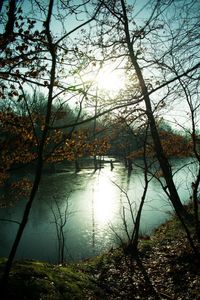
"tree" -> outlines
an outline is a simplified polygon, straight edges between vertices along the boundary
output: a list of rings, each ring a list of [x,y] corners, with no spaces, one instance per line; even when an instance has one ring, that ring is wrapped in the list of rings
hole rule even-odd
[[[36,24],[37,22],[33,15],[31,16],[20,8],[14,14],[14,19],[12,19],[14,13],[9,11],[7,23],[11,32],[12,38],[5,39],[5,35],[1,35],[1,40],[2,50],[0,63],[2,68],[0,74],[2,94],[3,100],[9,95],[15,98],[16,101],[26,101],[22,87],[29,84],[44,88],[46,92],[46,105],[43,124],[37,146],[37,162],[34,181],[32,187],[15,239],[6,264],[4,274],[1,283],[2,295],[6,298],[6,290],[9,275],[16,252],[28,220],[29,214],[39,186],[41,178],[44,162],[44,153],[46,144],[52,123],[52,106],[56,98],[62,94],[67,93],[69,98],[73,97],[73,94],[85,96],[85,92],[80,88],[80,84],[76,83],[75,79],[73,83],[66,85],[64,79],[66,75],[61,75],[65,71],[63,67],[67,55],[67,60],[71,59],[69,52],[65,45],[67,38],[69,43],[68,47],[71,47],[72,56],[81,58],[81,53],[70,44],[69,37],[76,31],[93,21],[101,6],[95,7],[91,17],[81,24],[75,24],[74,28],[69,32],[65,29],[63,35],[58,39],[51,29],[52,23],[56,18],[56,10],[64,8],[63,12],[66,17],[72,14],[76,15],[77,11],[85,5],[70,5],[66,6],[62,1],[58,1],[56,6],[55,0],[50,0],[47,7],[42,2],[32,1],[35,6],[41,15],[41,20],[40,24]],[[79,67],[71,65],[71,70],[66,68],[66,72],[75,75]],[[35,132],[35,126],[31,114],[29,116],[32,126],[32,131]],[[11,0],[10,5],[16,2]],[[14,24],[9,25],[12,20]],[[4,82],[8,83],[7,87]],[[10,48],[11,42],[13,46]]]
[[[143,95],[146,108],[146,112],[149,123],[150,128],[153,141],[154,141],[155,149],[157,156],[159,162],[170,193],[170,199],[175,209],[178,214],[182,213],[184,210],[178,194],[174,183],[170,165],[164,153],[162,145],[160,139],[152,109],[151,100],[149,96],[148,91],[147,85],[143,76],[140,65],[139,65],[137,57],[135,53],[131,39],[129,28],[129,23],[126,10],[125,2],[122,0],[121,2],[123,15],[124,29],[126,41],[128,49],[131,62],[134,68],[138,78],[139,84],[141,88],[141,91]]]
[[[7,15],[3,18],[4,28],[0,38],[1,49],[0,66],[0,94],[3,100],[11,99],[10,108],[13,108],[13,102],[18,108],[18,103],[23,102],[27,112],[25,119],[29,118],[29,123],[32,129],[32,138],[36,144],[37,163],[35,177],[30,194],[18,232],[7,262],[4,276],[2,282],[2,289],[5,290],[8,277],[16,251],[28,219],[29,213],[39,186],[45,158],[52,159],[52,150],[49,143],[51,134],[55,136],[58,145],[67,149],[66,141],[72,144],[70,137],[74,136],[76,126],[96,119],[114,110],[124,109],[123,116],[130,115],[129,107],[133,114],[142,109],[150,130],[156,154],[166,182],[166,189],[176,212],[182,221],[186,213],[174,183],[170,163],[164,151],[156,120],[159,109],[165,107],[167,98],[172,99],[171,88],[175,89],[178,81],[187,78],[196,79],[199,65],[197,52],[198,22],[196,13],[197,1],[191,0],[184,12],[193,5],[194,23],[190,23],[188,18],[183,20],[184,28],[178,21],[171,27],[166,17],[166,12],[171,12],[175,6],[178,13],[180,12],[180,7],[176,6],[176,1],[157,1],[144,23],[135,24],[132,7],[126,5],[125,0],[105,1],[86,1],[75,3],[71,1],[49,0],[48,5],[43,1],[31,0],[30,4],[34,5],[34,14],[31,6],[24,7],[22,3],[10,0]],[[115,69],[123,69],[129,81],[123,90],[117,95],[96,94],[95,74],[106,64],[115,63]],[[36,123],[34,117],[30,112],[30,106],[26,97],[26,90],[30,91],[31,87],[41,89],[46,98],[46,102],[40,134],[37,136]],[[59,99],[63,99],[61,106],[72,101],[78,109],[77,118],[70,124],[56,124],[53,114]],[[82,118],[83,103],[98,96],[98,109],[92,117]],[[105,150],[107,141],[101,145],[98,140],[89,145],[95,155]],[[56,130],[69,130],[69,136],[60,141],[60,133]],[[184,66],[170,60],[180,54],[180,60],[184,60]],[[175,34],[169,39],[168,35],[162,38],[164,29]],[[75,156],[79,153],[78,143],[84,142],[79,140],[74,150]],[[185,52],[186,47],[192,39],[191,51]],[[190,64],[186,63],[195,53],[195,57]],[[53,150],[60,152],[58,146],[54,145]],[[5,113],[0,116],[5,119]],[[23,118],[18,120],[23,124]],[[1,10],[5,12],[5,5]],[[79,22],[79,17],[84,20]],[[70,29],[68,24],[72,24]]]
[[[125,207],[123,205],[122,218],[125,232],[128,242],[124,243],[123,239],[117,235],[119,239],[120,238],[125,254],[129,254],[133,257],[138,255],[138,245],[140,233],[140,224],[142,212],[145,201],[149,183],[153,177],[154,176],[148,176],[150,164],[147,159],[146,152],[147,140],[146,142],[148,131],[148,125],[147,125],[145,129],[144,127],[145,135],[143,143],[143,153],[142,157],[144,166],[143,167],[139,166],[142,168],[144,175],[144,186],[139,205],[134,215],[134,208],[133,210],[134,201],[132,201],[129,197],[127,192],[117,185],[122,193],[126,196],[125,197],[130,215],[131,216],[132,228],[130,229],[127,223],[127,219]]]
[[[118,50],[118,55],[122,56],[122,48],[124,51],[124,56],[128,56],[129,64],[129,68],[132,68],[140,89],[140,93],[145,105],[145,111],[148,121],[156,155],[165,180],[169,198],[185,229],[192,246],[196,253],[196,250],[191,239],[189,232],[185,224],[184,218],[187,214],[182,204],[173,180],[173,176],[170,163],[164,151],[156,122],[156,108],[158,104],[156,106],[153,96],[157,91],[165,87],[169,89],[171,84],[178,81],[183,78],[188,76],[195,77],[198,68],[200,64],[197,59],[194,60],[192,65],[186,65],[187,69],[183,70],[177,67],[175,75],[170,79],[165,76],[162,82],[148,79],[147,73],[148,75],[148,68],[156,69],[159,75],[159,65],[163,66],[163,61],[169,51],[173,50],[177,47],[179,50],[180,44],[176,44],[176,40],[174,36],[171,43],[171,41],[161,39],[161,45],[168,46],[167,50],[161,57],[157,56],[153,53],[148,53],[146,43],[149,42],[154,35],[154,31],[158,32],[165,27],[166,22],[161,22],[159,19],[167,9],[171,9],[174,2],[165,3],[163,4],[159,1],[157,1],[147,21],[142,25],[137,26],[131,14],[133,12],[128,9],[124,0],[117,1],[108,3],[104,2],[105,9],[107,12],[107,18],[110,13],[112,29],[114,22],[117,29],[115,41],[106,38],[105,46],[101,46],[116,50],[116,45],[121,45],[120,52]],[[183,55],[185,48],[186,40],[181,45],[181,54]],[[165,96],[160,101],[160,103],[164,103]],[[105,19],[101,22],[106,26]],[[149,47],[151,50],[152,46],[150,41]],[[179,26],[179,35],[181,29]],[[170,26],[169,22],[166,26]],[[191,31],[187,31],[188,35]],[[196,21],[196,26],[199,26]],[[168,71],[171,70],[169,66]],[[174,74],[172,71],[170,75]],[[193,3],[197,3],[195,0]]]
[[[118,55],[123,55],[121,52],[124,50],[124,56],[128,55],[129,64],[129,68],[132,68],[140,89],[140,94],[143,99],[145,106],[145,112],[149,123],[151,134],[153,140],[157,158],[160,164],[166,183],[167,188],[169,191],[170,199],[175,209],[178,214],[185,215],[185,211],[178,194],[174,182],[170,164],[164,152],[161,141],[156,122],[153,104],[154,100],[153,95],[156,91],[164,87],[169,86],[170,83],[176,81],[184,76],[188,74],[192,75],[198,67],[200,63],[196,63],[192,66],[189,66],[186,71],[178,72],[170,81],[169,79],[158,85],[153,87],[154,82],[150,83],[145,73],[148,69],[148,62],[150,61],[149,54],[145,55],[144,45],[146,47],[145,41],[150,40],[152,32],[163,29],[164,23],[159,24],[159,18],[164,11],[169,8],[169,4],[163,5],[159,2],[156,3],[150,16],[143,26],[137,26],[132,18],[131,14],[126,6],[125,1],[117,1],[113,4],[104,2],[105,9],[107,13],[106,18],[110,14],[111,23],[111,27],[115,22],[117,37],[114,42],[113,40],[105,39],[105,45],[102,43],[102,47],[112,48],[116,52],[117,45],[121,45],[120,52],[118,50]],[[160,57],[160,61],[157,61],[157,65],[162,62]],[[144,57],[143,62],[139,62],[142,61],[141,55]],[[146,66],[145,66],[144,62],[147,61]],[[106,24],[102,22],[106,28]],[[119,41],[119,34],[121,38]],[[151,66],[152,68],[157,66]],[[173,41],[175,44],[175,39]],[[145,40],[143,44],[141,43]]]
[[[196,233],[198,241],[200,241],[200,231],[199,208],[199,192],[198,192],[200,181],[200,152],[199,143],[200,143],[198,130],[199,122],[198,114],[199,112],[198,89],[197,85],[200,81],[192,78],[186,78],[184,79],[179,79],[180,87],[179,93],[184,97],[188,106],[188,111],[187,115],[189,115],[189,122],[188,127],[178,124],[181,128],[185,131],[188,138],[188,141],[190,152],[195,159],[197,163],[196,172],[193,173],[194,179],[191,185],[191,190],[195,221]]]

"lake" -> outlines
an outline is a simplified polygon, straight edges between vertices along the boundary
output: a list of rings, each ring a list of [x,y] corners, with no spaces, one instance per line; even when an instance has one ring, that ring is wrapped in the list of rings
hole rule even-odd
[[[132,222],[127,197],[131,203],[133,211],[135,212],[140,202],[144,183],[143,176],[143,172],[140,166],[133,166],[133,170],[130,174],[122,163],[113,160],[114,164],[114,168],[112,171],[109,163],[105,163],[103,168],[95,172],[91,169],[85,169],[75,174],[73,167],[50,174],[44,174],[42,180],[39,190],[31,211],[28,224],[26,228],[16,256],[18,258],[42,260],[54,263],[58,262],[58,242],[56,226],[62,225],[65,220],[67,222],[63,228],[65,240],[65,255],[66,261],[76,261],[97,255],[118,245],[119,241],[118,237],[126,239],[123,222],[122,212],[125,212],[127,223],[130,229],[132,228]],[[169,213],[172,209],[157,179],[153,178],[150,182],[141,220],[141,233],[148,234],[157,226],[169,218]],[[189,191],[195,172],[195,165],[189,164],[192,160],[173,160],[173,172],[180,168],[182,169],[175,174],[175,181],[182,201],[187,201],[190,195]],[[0,221],[0,256],[7,256],[16,233],[18,225],[15,223],[7,221]],[[25,200],[20,200],[15,207],[5,208],[0,208],[0,219],[8,219],[20,222],[25,204]],[[187,163],[190,165],[183,167]]]

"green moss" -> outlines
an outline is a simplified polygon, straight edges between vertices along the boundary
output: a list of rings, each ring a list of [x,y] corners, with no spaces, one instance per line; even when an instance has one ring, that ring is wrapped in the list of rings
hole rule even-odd
[[[87,299],[85,294],[89,291],[94,294],[100,294],[100,291],[97,286],[93,283],[88,275],[83,273],[77,270],[70,266],[57,266],[35,261],[20,261],[14,263],[12,270],[10,274],[8,291],[9,295],[9,299],[27,299],[31,300],[44,299],[50,299],[54,300],[65,299]],[[1,271],[3,270],[3,266],[5,263],[5,258],[0,260]]]

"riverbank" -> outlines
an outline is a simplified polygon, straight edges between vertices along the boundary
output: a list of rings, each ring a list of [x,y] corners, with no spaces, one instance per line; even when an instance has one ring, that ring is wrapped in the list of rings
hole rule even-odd
[[[46,299],[50,300],[73,299],[82,300],[91,299],[158,299],[191,300],[199,299],[200,293],[200,263],[197,258],[193,254],[185,236],[177,219],[174,217],[158,228],[157,228],[153,235],[140,240],[139,250],[139,256],[136,258],[125,257],[121,248],[111,250],[103,255],[71,265],[54,265],[36,261],[19,261],[14,264],[10,277],[8,293],[10,300],[17,299],[26,299],[33,300]],[[2,272],[5,259],[0,259],[0,271]]]

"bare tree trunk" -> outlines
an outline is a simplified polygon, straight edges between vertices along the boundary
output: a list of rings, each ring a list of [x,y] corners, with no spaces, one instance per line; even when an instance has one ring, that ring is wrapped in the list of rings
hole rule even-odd
[[[74,160],[75,164],[75,171],[77,174],[80,170],[80,168],[78,158],[75,158],[75,162]]]
[[[125,4],[124,0],[121,0],[122,10],[123,10],[124,28],[125,33],[126,37],[126,42],[128,47],[129,53],[130,58],[136,73],[144,100],[146,107],[146,113],[148,120],[150,128],[151,134],[155,147],[156,154],[165,179],[170,196],[170,199],[175,210],[175,211],[183,216],[187,216],[187,212],[182,204],[176,188],[173,179],[171,168],[168,160],[164,153],[160,138],[151,106],[151,102],[142,72],[137,60],[130,37],[128,21]]]
[[[70,217],[69,206],[69,198],[68,196],[66,203],[65,209],[63,215],[59,206],[59,203],[58,203],[55,198],[56,210],[57,211],[55,211],[52,206],[51,209],[52,212],[54,217],[54,221],[56,226],[56,230],[58,246],[58,262],[59,264],[63,264],[65,261],[65,249],[66,245],[64,228],[65,228],[69,215]]]
[[[137,253],[138,247],[139,233],[140,227],[140,223],[142,211],[144,204],[148,188],[149,183],[148,176],[148,167],[146,155],[146,144],[148,128],[150,126],[147,126],[146,130],[144,143],[143,148],[144,149],[143,152],[144,170],[144,188],[143,193],[141,199],[140,205],[138,210],[135,222],[135,226],[132,234],[132,238],[133,242],[132,241],[133,247],[133,248]]]
[[[198,187],[200,183],[200,169],[199,169],[197,177],[195,183],[193,183],[193,207],[194,211],[195,225],[197,238],[200,243],[200,228],[199,211],[199,206],[198,191]]]
[[[123,11],[124,29],[126,37],[126,42],[128,47],[129,53],[130,58],[136,73],[139,83],[146,107],[146,113],[148,120],[150,128],[152,138],[154,143],[156,154],[158,160],[166,182],[169,193],[169,197],[171,202],[180,221],[186,233],[187,238],[193,251],[198,258],[199,256],[198,251],[191,236],[190,232],[186,224],[185,220],[187,220],[188,214],[183,205],[178,194],[176,187],[173,180],[173,176],[169,162],[164,152],[161,142],[157,127],[155,120],[147,87],[140,67],[137,60],[137,56],[135,55],[133,47],[130,36],[128,20],[126,12],[126,8],[124,0],[121,0],[122,9]]]
[[[192,102],[192,99],[190,91],[187,85],[180,79],[179,78],[179,82],[182,88],[186,98],[190,111],[191,115],[191,119],[192,131],[191,133],[192,145],[194,155],[198,162],[198,170],[197,175],[194,182],[192,184],[192,193],[193,207],[195,223],[196,233],[198,241],[200,242],[200,228],[199,211],[199,207],[198,190],[200,183],[200,157],[198,149],[197,136],[197,131],[195,119],[196,110],[197,110],[199,104],[195,107]]]
[[[1,283],[1,294],[6,300],[6,293],[9,275],[11,270],[12,264],[14,259],[25,228],[27,224],[30,211],[38,189],[41,178],[43,167],[43,154],[45,143],[48,133],[51,114],[52,103],[53,87],[55,79],[56,55],[56,50],[52,42],[50,31],[50,21],[52,13],[53,5],[54,0],[50,0],[49,5],[47,19],[45,25],[46,34],[48,41],[48,45],[52,60],[50,79],[49,88],[48,100],[47,109],[45,120],[45,124],[38,150],[38,160],[36,172],[34,181],[30,196],[25,208],[21,223],[20,224],[13,244],[7,261],[6,263],[4,272]]]
[[[4,31],[2,40],[1,41],[0,46],[1,50],[4,50],[7,46],[9,43],[13,41],[14,33],[13,34],[15,19],[16,21],[16,13],[15,15],[16,9],[16,0],[10,0],[9,3],[8,15],[8,19],[7,23],[5,27],[5,31]],[[1,7],[3,4],[2,2]]]
[[[29,200],[26,205],[22,219],[22,220],[19,226],[15,239],[13,244],[7,261],[5,267],[1,283],[1,295],[3,295],[3,297],[6,297],[6,292],[9,275],[16,252],[18,247],[25,228],[28,221],[29,214],[36,194],[38,189],[40,180],[41,178],[43,163],[42,159],[38,160],[38,165],[36,173],[34,182]]]

